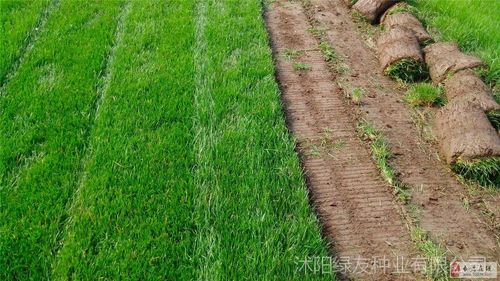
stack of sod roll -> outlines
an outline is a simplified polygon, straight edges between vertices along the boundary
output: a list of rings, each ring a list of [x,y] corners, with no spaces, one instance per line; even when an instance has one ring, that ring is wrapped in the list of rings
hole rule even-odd
[[[450,42],[443,42],[433,43],[432,38],[417,18],[411,13],[408,5],[399,1],[389,0],[359,0],[351,7],[373,24],[381,23],[384,29],[377,42],[380,65],[383,72],[390,77],[408,82],[427,79],[429,74],[433,84],[443,84],[448,103],[437,111],[435,122],[435,128],[441,151],[445,159],[455,171],[467,177],[468,174],[482,174],[491,184],[500,186],[500,132],[498,128],[498,120],[494,121],[489,120],[488,116],[500,116],[500,106],[493,97],[490,89],[473,70],[484,68],[485,64],[478,58],[462,53],[457,44]]]

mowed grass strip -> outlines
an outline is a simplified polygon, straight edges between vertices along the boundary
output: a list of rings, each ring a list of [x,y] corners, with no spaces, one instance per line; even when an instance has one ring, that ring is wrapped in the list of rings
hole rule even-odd
[[[46,280],[50,273],[50,267],[57,250],[66,214],[66,206],[74,191],[80,174],[81,159],[84,152],[98,97],[98,90],[102,83],[102,74],[114,36],[122,5],[120,1],[62,1],[58,10],[51,15],[35,46],[23,60],[15,76],[6,83],[0,102],[0,280]]]
[[[500,10],[500,1],[492,0],[485,1],[467,0],[413,0],[408,1],[417,8],[418,14],[426,23],[430,27],[438,32],[440,40],[448,40],[458,42],[462,50],[476,54],[489,64],[490,70],[486,75],[487,81],[494,84],[500,84],[500,18],[498,14]]]
[[[194,84],[193,44],[194,40],[193,1],[132,1],[120,45],[117,49],[111,68],[112,78],[103,97],[93,130],[82,182],[71,206],[68,226],[53,274],[54,280],[173,280],[193,280],[195,271],[192,263],[194,230],[193,215],[194,184],[192,175],[194,163],[192,121],[194,114],[193,100]]]
[[[7,73],[17,59],[21,56],[23,51],[28,45],[37,31],[36,30],[46,14],[45,12],[53,1],[49,0],[33,0],[29,1],[11,0],[1,0],[0,5],[0,86],[4,84]]]
[[[201,279],[205,280],[330,279],[328,275],[301,275],[297,261],[306,257],[326,256],[325,246],[320,236],[317,222],[308,205],[307,194],[293,146],[284,123],[259,3],[203,2],[174,1],[170,2],[134,1],[125,29],[122,47],[118,49],[111,71],[113,76],[98,114],[98,118],[91,137],[90,156],[85,166],[84,178],[70,211],[71,215],[60,253],[54,268],[54,279],[83,279],[180,280]]]
[[[262,19],[262,9],[260,1],[198,1],[196,12],[196,46],[195,50],[196,88],[194,101],[195,121],[194,127],[196,160],[195,179],[196,188],[195,207],[196,237],[193,257],[198,271],[196,280],[281,280],[332,279],[331,274],[314,272],[309,268],[301,268],[300,259],[327,256],[325,244],[321,239],[318,223],[308,203],[308,196],[292,141],[286,128],[280,104],[279,92],[274,76],[273,64],[266,31]]]

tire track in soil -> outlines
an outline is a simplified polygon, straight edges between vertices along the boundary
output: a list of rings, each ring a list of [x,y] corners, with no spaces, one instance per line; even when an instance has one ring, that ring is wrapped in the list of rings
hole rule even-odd
[[[489,229],[485,221],[492,219],[482,215],[475,209],[465,210],[462,200],[467,197],[466,187],[460,183],[452,173],[438,158],[437,148],[420,139],[417,129],[410,117],[410,110],[400,101],[404,92],[397,89],[396,83],[382,74],[374,51],[370,50],[363,41],[360,30],[350,15],[350,11],[341,0],[310,0],[314,19],[325,28],[328,41],[350,67],[351,73],[342,77],[353,87],[361,87],[374,98],[366,99],[362,107],[364,117],[377,127],[383,129],[395,156],[392,161],[401,181],[412,186],[412,203],[418,205],[421,209],[420,225],[430,233],[432,239],[446,249],[450,257],[458,256],[465,258],[477,255],[482,255],[494,260],[499,260],[500,256],[499,244],[494,237],[496,230]]]
[[[334,84],[326,63],[321,52],[317,47],[318,43],[311,33],[307,31],[310,27],[306,16],[299,3],[276,1],[270,6],[265,15],[273,46],[274,55],[277,62],[277,74],[281,87],[288,125],[296,137],[313,202],[322,222],[324,235],[333,241],[334,252],[337,257],[362,258],[384,257],[393,262],[399,256],[411,257],[414,251],[408,231],[405,227],[397,204],[389,186],[384,182],[372,160],[369,151],[357,135],[355,119],[349,106],[342,98],[341,89]],[[411,277],[391,274],[389,269],[385,274],[380,272],[352,273],[348,277],[379,280],[399,280]],[[303,54],[295,61],[301,61],[311,66],[309,71],[294,71],[294,61],[286,59],[283,54],[286,49],[303,50]],[[314,148],[320,149],[320,153],[310,153]],[[343,279],[348,276],[339,276]]]

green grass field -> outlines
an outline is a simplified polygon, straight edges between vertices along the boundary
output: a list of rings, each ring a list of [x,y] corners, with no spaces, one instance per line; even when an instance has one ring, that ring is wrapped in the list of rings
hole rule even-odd
[[[7,74],[22,54],[34,37],[38,30],[37,29],[47,15],[50,5],[50,0],[34,0],[30,1],[8,0],[1,0],[0,5],[0,86],[3,85]]]
[[[62,0],[49,16],[38,38],[0,94],[0,271],[0,280],[166,280],[202,279],[207,280],[284,280],[331,279],[330,275],[304,275],[298,271],[297,259],[307,256],[327,256],[326,243],[322,240],[317,220],[309,206],[307,193],[292,140],[285,125],[266,32],[261,16],[262,8],[259,1],[82,1]],[[11,53],[19,56],[26,44],[12,39],[16,47]],[[22,14],[10,14],[11,22],[23,22]],[[1,9],[3,20],[9,11]],[[31,32],[23,23],[24,34]]]
[[[463,50],[477,55],[490,65],[490,70],[486,75],[486,80],[493,84],[500,85],[500,17],[498,16],[500,9],[500,1],[494,0],[486,0],[482,1],[472,0],[409,0],[409,2],[417,8],[419,17],[424,20],[428,27],[437,37],[441,41],[448,40],[457,42]]]

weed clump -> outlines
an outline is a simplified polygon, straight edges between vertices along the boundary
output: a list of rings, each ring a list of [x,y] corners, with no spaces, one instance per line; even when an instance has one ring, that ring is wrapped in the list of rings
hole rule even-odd
[[[319,45],[319,47],[321,50],[324,56],[326,61],[332,63],[338,60],[338,56],[334,49],[325,41],[322,41]]]
[[[311,66],[309,64],[302,62],[297,62],[293,64],[293,66],[294,70],[301,71],[307,71],[311,70]]]
[[[283,50],[283,54],[282,54],[284,58],[288,60],[292,60],[296,59],[304,54],[304,51],[300,50],[289,49],[287,48]]]
[[[360,88],[354,88],[352,92],[350,96],[350,97],[354,104],[359,105],[362,103],[362,100],[364,96],[364,89]]]
[[[385,70],[385,74],[394,79],[402,81],[408,83],[419,81],[423,81],[427,79],[429,75],[428,69],[425,63],[417,61],[413,59],[402,59],[388,66]]]
[[[404,99],[407,103],[413,106],[443,106],[445,102],[445,98],[444,97],[442,88],[433,85],[429,83],[419,83],[412,86],[407,92]]]

